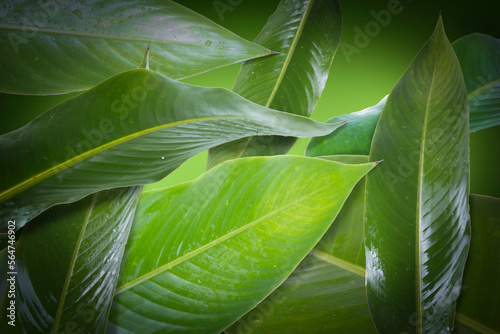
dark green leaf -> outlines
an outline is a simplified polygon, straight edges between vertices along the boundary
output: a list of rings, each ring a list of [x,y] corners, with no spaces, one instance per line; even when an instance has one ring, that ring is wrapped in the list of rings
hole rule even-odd
[[[150,42],[150,69],[175,79],[184,78],[226,65],[270,54],[269,50],[241,38],[204,17],[170,0],[158,1],[142,0],[130,2],[106,0],[91,0],[76,2],[7,0],[2,3],[2,19],[0,25],[0,69],[0,91],[10,93],[39,95],[58,94],[89,89],[114,74],[139,67]]]
[[[448,333],[453,329],[456,300],[460,292],[461,281],[469,244],[470,224],[468,209],[469,175],[469,136],[467,95],[459,63],[447,38],[440,17],[435,31],[396,85],[388,98],[374,134],[369,160],[384,160],[380,167],[367,177],[365,216],[366,278],[368,301],[373,320],[380,333]]]
[[[454,42],[452,45],[460,63],[463,72],[469,99],[470,109],[470,132],[476,131],[497,125],[500,125],[500,40],[487,35],[475,33],[463,37]]]
[[[225,89],[197,87],[169,79],[151,71],[139,69],[116,75],[91,90],[60,104],[23,127],[0,137],[0,152],[10,158],[0,160],[0,230],[5,230],[8,219],[16,219],[17,228],[52,205],[71,202],[98,191],[115,187],[139,185],[160,180],[196,153],[229,141],[253,135],[281,135],[303,137],[326,134],[342,124],[321,124],[307,118],[269,109],[250,102]]]
[[[73,204],[55,207],[36,218],[35,223],[26,226],[20,239],[16,246],[16,265],[15,270],[16,292],[15,299],[5,295],[0,313],[2,319],[0,326],[2,333],[66,333],[78,331],[82,333],[100,333],[104,331],[118,278],[123,253],[141,191],[141,187],[129,187],[100,192]],[[12,299],[16,302],[15,327],[10,326],[5,320],[10,312],[6,309]]]
[[[109,331],[140,333],[219,333],[261,301],[286,279],[327,230],[354,186],[375,164],[348,165],[319,159],[293,156],[239,158],[221,164],[194,181],[169,188],[144,192],[141,197],[132,232],[126,248],[126,256],[110,319]]]
[[[321,95],[327,79],[332,61],[340,42],[342,22],[340,6],[337,0],[282,0],[276,11],[270,18],[254,42],[281,53],[279,55],[247,61],[242,66],[233,90],[247,99],[264,106],[298,115],[309,116],[313,110]],[[209,153],[208,168],[229,159],[250,156],[286,154],[295,142],[297,138],[269,137],[250,137],[211,149]]]
[[[456,333],[500,333],[500,290],[500,199],[487,196],[471,194],[470,198],[472,227],[471,244],[463,279],[463,289],[457,304],[457,320]]]

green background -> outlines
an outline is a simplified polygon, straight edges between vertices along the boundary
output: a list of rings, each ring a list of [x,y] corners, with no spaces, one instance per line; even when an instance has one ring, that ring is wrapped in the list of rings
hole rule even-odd
[[[401,0],[402,11],[398,14],[392,15],[390,23],[385,27],[381,27],[379,34],[371,38],[368,45],[360,49],[360,53],[346,54],[342,48],[355,45],[356,28],[364,30],[367,23],[374,21],[371,11],[378,12],[385,9],[392,0],[374,1],[353,0],[341,2],[343,13],[343,33],[341,45],[334,60],[329,79],[320,101],[312,115],[313,119],[323,122],[332,117],[360,110],[375,104],[389,92],[433,31],[440,11],[448,37],[451,42],[469,33],[480,32],[500,38],[500,23],[498,5],[493,1],[470,1],[462,3],[455,1],[437,1]],[[253,40],[277,6],[280,0],[179,0],[178,2],[202,14],[246,39]],[[500,125],[471,134],[471,192],[500,197]],[[16,129],[59,102],[66,99],[69,95],[44,97],[20,96],[0,94],[0,134]],[[204,173],[207,153],[204,152],[192,158],[160,183],[150,187],[168,186],[193,179]],[[222,86],[230,89],[237,75],[239,68],[238,64],[215,70],[186,80],[190,83],[205,86]],[[309,139],[300,139],[290,153],[303,155]],[[221,3],[232,9],[218,13],[215,7]],[[152,49],[150,62],[154,62],[154,49]],[[3,155],[1,159],[9,159]]]

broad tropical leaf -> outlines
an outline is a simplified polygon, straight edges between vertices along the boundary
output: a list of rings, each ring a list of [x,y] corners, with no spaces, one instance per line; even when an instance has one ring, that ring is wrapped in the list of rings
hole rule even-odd
[[[272,110],[253,103],[225,89],[197,87],[166,78],[152,71],[137,69],[114,76],[91,90],[58,105],[25,126],[0,137],[0,152],[10,158],[0,160],[0,203],[1,230],[5,230],[8,219],[16,219],[17,228],[52,205],[75,201],[95,192],[110,188],[145,184],[160,180],[193,155],[216,145],[247,136],[258,135],[314,136],[327,134],[341,124],[322,124],[304,117]]]
[[[380,168],[367,176],[365,216],[366,278],[368,300],[372,317],[379,333],[448,333],[453,329],[456,300],[460,292],[463,271],[468,249],[470,233],[470,222],[468,210],[469,176],[469,136],[467,95],[459,63],[445,34],[441,17],[434,32],[393,89],[388,98],[374,134],[370,155],[371,161],[385,159]]]
[[[500,40],[487,35],[475,33],[463,37],[454,42],[452,45],[461,65],[468,94],[470,107],[470,131],[476,131],[500,124]]]
[[[327,230],[354,186],[375,164],[348,165],[320,159],[292,156],[235,159],[219,165],[196,180],[166,189],[144,192],[141,197],[130,238],[127,244],[123,267],[110,318],[109,332],[172,333],[219,333],[256,305],[285,280]]]
[[[463,290],[457,303],[457,320],[456,333],[500,333],[500,320],[498,316],[500,311],[500,199],[481,195],[470,195],[472,230],[471,244],[463,279]]]
[[[288,332],[293,333],[323,333],[328,332],[351,333],[376,333],[369,314],[364,291],[364,254],[358,258],[358,249],[363,247],[363,218],[358,216],[364,205],[364,192],[360,191],[362,180],[356,186],[333,224],[315,248],[301,263],[283,284],[255,308],[226,331],[231,334],[251,332],[255,334]],[[498,284],[500,277],[500,267],[495,264],[500,263],[500,199],[470,194],[472,234],[471,245],[464,273],[462,292],[458,300],[454,333],[500,333],[500,324],[498,317],[500,306],[500,290]],[[347,308],[338,307],[349,304]],[[347,262],[341,261],[348,258]]]
[[[1,333],[65,333],[79,331],[83,333],[102,333],[105,328],[118,278],[123,253],[141,191],[141,187],[129,187],[100,192],[72,204],[55,207],[36,218],[36,223],[26,226],[20,239],[16,246],[16,315],[15,328],[4,321],[9,313],[7,307],[12,299],[5,296],[2,304],[0,329]]]
[[[365,193],[364,177],[355,187],[332,225],[315,247],[280,287],[252,310],[225,331],[231,334],[248,333],[260,334],[303,333],[313,334],[334,333],[377,333],[371,319],[366,299],[364,275],[365,259],[363,237],[363,213]],[[349,163],[367,163],[368,156],[332,156],[327,159]]]
[[[306,156],[342,155],[344,154],[351,155],[369,155],[373,136],[378,120],[387,100],[387,95],[377,104],[357,112],[335,117],[327,121],[327,123],[334,123],[347,120],[347,124],[336,132],[323,137],[318,137],[311,140],[306,150]]]
[[[233,89],[238,94],[258,104],[275,109],[303,116],[309,116],[313,110],[321,95],[327,79],[332,61],[340,42],[342,21],[340,5],[337,0],[282,0],[276,11],[270,18],[254,42],[281,53],[279,55],[247,61],[243,64]],[[229,159],[248,156],[286,154],[295,142],[296,138],[270,137],[249,137],[214,148],[209,151],[208,168]]]
[[[149,44],[151,52],[150,69],[175,79],[184,78],[222,66],[270,54],[269,50],[241,38],[204,17],[170,0],[159,1],[143,0],[130,2],[105,0],[72,1],[68,2],[3,0],[0,28],[0,73],[1,77],[0,92],[37,95],[58,94],[89,89],[100,82],[117,73],[138,68]]]
[[[469,115],[470,133],[483,129],[495,126],[500,124],[500,41],[490,36],[481,34],[473,34],[460,38],[451,44],[459,60],[463,74],[468,94],[470,111]],[[341,120],[348,120],[348,124],[338,131],[324,137],[312,138],[305,154],[311,156],[316,156],[336,154],[368,154],[375,129],[381,113],[385,105],[385,98],[376,105],[357,112],[335,117],[326,122],[337,122]]]

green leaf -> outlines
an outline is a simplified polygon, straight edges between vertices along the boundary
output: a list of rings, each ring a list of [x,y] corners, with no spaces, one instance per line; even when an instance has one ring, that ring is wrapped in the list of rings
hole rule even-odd
[[[343,154],[352,155],[369,155],[373,136],[378,120],[387,100],[387,96],[374,106],[349,114],[335,117],[327,121],[327,123],[334,123],[347,120],[347,124],[334,133],[328,135],[323,137],[318,137],[311,140],[306,150],[306,156],[343,155]]]
[[[293,333],[320,333],[337,331],[341,333],[375,333],[368,311],[364,290],[364,254],[358,252],[363,246],[363,218],[358,216],[364,205],[363,181],[360,181],[353,190],[333,224],[314,249],[301,263],[284,283],[254,309],[228,329],[227,333],[245,333],[246,327],[251,327],[255,334],[288,332]],[[500,290],[498,284],[500,269],[496,264],[500,262],[500,199],[470,194],[472,234],[471,245],[464,273],[462,292],[458,300],[454,333],[500,333],[500,323],[497,316],[500,308]]]
[[[463,279],[463,289],[457,304],[457,320],[460,324],[456,329],[455,333],[500,333],[500,321],[498,317],[500,310],[500,267],[500,199],[487,196],[470,194],[472,232],[471,244]]]
[[[375,131],[370,154],[370,161],[385,159],[380,167],[367,177],[366,186],[365,225],[366,271],[367,296],[371,314],[378,331],[382,333],[449,333],[453,327],[456,301],[460,292],[461,280],[469,245],[470,223],[468,208],[469,178],[469,137],[467,96],[459,63],[447,38],[440,18],[432,36],[425,44],[390,94]]]
[[[336,333],[377,333],[371,319],[366,300],[364,273],[365,262],[363,236],[363,225],[364,191],[365,183],[363,178],[354,188],[332,225],[315,247],[280,287],[226,331],[231,334],[248,333],[260,334],[275,333],[307,333],[311,334]],[[333,156],[322,158],[348,163],[367,163],[368,156]]]
[[[470,110],[469,119],[471,133],[476,131],[495,126],[500,124],[500,40],[487,35],[479,34],[470,34],[453,42],[452,46],[460,63],[468,93]],[[385,105],[386,97],[376,105],[357,112],[335,117],[327,121],[327,123],[348,120],[347,124],[338,131],[324,137],[312,138],[307,148],[306,155],[313,156],[344,154],[369,154],[370,144],[380,115]]]
[[[5,295],[0,313],[2,320],[0,327],[1,333],[66,333],[79,331],[83,333],[98,333],[104,331],[118,278],[122,256],[142,187],[129,187],[100,192],[72,204],[55,207],[35,219],[36,223],[26,226],[16,247],[16,269],[18,275],[14,275],[16,284],[16,297],[13,299]],[[16,305],[15,328],[6,322],[10,300],[15,300]]]
[[[42,95],[58,94],[89,89],[112,75],[139,67],[149,43],[151,52],[150,69],[174,79],[186,78],[215,68],[270,54],[269,50],[241,38],[204,17],[172,1],[156,1],[142,0],[130,2],[103,0],[91,0],[83,2],[53,2],[8,0],[3,3],[2,21],[0,25],[0,74],[2,78],[0,85],[0,92],[19,94]]]
[[[0,151],[10,158],[0,160],[0,213],[1,221],[0,230],[5,230],[8,219],[15,219],[18,227],[54,204],[72,202],[92,193],[110,188],[145,184],[160,180],[193,155],[214,146],[233,140],[254,135],[280,135],[302,137],[327,134],[342,124],[321,124],[307,118],[268,109],[246,100],[226,89],[197,87],[166,78],[152,71],[138,69],[116,75],[89,91],[65,101],[21,128],[0,137]]]
[[[500,40],[487,35],[475,33],[463,37],[455,41],[452,45],[460,63],[463,72],[469,99],[470,109],[470,131],[476,131],[497,125],[500,125]]]
[[[327,80],[332,61],[340,42],[342,22],[340,5],[337,0],[282,0],[274,14],[270,18],[254,42],[281,53],[279,55],[247,61],[243,64],[233,89],[238,94],[260,105],[298,115],[309,116],[317,103]],[[208,166],[210,168],[226,160],[249,156],[286,154],[295,142],[297,138],[269,137],[250,137],[214,148],[209,151]]]
[[[109,331],[140,333],[219,333],[261,301],[285,280],[326,231],[354,186],[375,164],[349,165],[319,159],[294,156],[238,158],[217,166],[196,180],[173,187],[143,193],[126,250],[123,269],[110,317]]]

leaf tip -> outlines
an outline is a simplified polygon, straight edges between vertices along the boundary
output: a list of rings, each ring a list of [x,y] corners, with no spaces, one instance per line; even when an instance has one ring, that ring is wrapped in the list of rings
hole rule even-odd
[[[376,166],[380,163],[384,161],[383,158],[382,160],[373,162],[374,165]]]
[[[269,54],[271,55],[276,54],[280,54],[280,52],[270,50]]]

